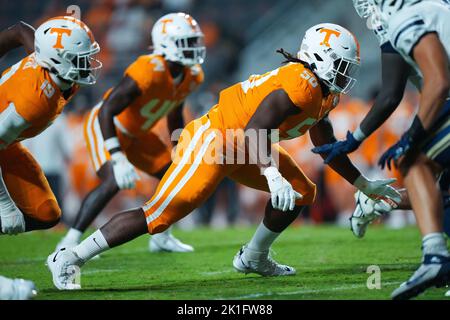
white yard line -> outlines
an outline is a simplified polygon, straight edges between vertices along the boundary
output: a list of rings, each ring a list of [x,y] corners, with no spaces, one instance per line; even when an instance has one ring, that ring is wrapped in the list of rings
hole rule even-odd
[[[121,272],[124,270],[120,269],[91,269],[84,271],[83,269],[82,274],[83,275],[95,274],[100,273],[110,273]]]
[[[217,271],[207,272],[200,272],[200,275],[207,276],[211,276],[223,274],[230,273],[234,273],[234,270],[230,270],[226,269],[228,270]]]
[[[343,291],[361,288],[366,288],[366,284],[353,284],[355,285],[350,285],[331,288],[323,289],[306,289],[293,291],[283,292],[273,292],[269,291],[264,293],[263,292],[250,294],[246,295],[231,297],[221,297],[215,299],[217,300],[233,300],[246,299],[266,297],[277,296],[283,296],[301,294],[306,294],[328,292]],[[382,283],[382,286],[398,285],[402,282],[396,281],[394,282],[386,282]]]

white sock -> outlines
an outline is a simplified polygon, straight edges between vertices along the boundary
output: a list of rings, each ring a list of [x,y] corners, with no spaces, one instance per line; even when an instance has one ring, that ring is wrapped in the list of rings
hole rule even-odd
[[[430,233],[426,235],[425,235],[422,240],[422,246],[423,254],[437,254],[445,256],[448,256],[449,254],[447,247],[446,240],[443,234],[444,233]]]
[[[265,226],[263,222],[261,222],[252,238],[247,247],[252,250],[259,251],[265,251],[269,250],[269,249],[272,244],[281,233],[274,232],[270,230]]]
[[[84,261],[88,261],[93,257],[109,249],[109,246],[100,230],[97,230],[82,242],[72,249],[80,259]]]
[[[80,243],[83,232],[73,228],[70,228],[66,235],[64,239],[65,242],[74,243],[80,244],[78,243]]]

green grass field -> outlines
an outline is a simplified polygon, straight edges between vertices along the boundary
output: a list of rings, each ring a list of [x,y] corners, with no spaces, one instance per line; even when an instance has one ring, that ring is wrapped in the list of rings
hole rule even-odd
[[[104,253],[100,259],[89,262],[82,269],[82,291],[60,292],[52,286],[51,275],[44,264],[46,257],[53,249],[62,234],[54,231],[38,232],[16,236],[0,236],[0,274],[11,277],[20,277],[33,280],[39,289],[38,299],[269,299],[388,299],[392,290],[411,275],[420,260],[420,238],[417,229],[390,230],[377,226],[370,229],[365,239],[355,239],[349,230],[330,226],[304,226],[287,229],[274,246],[274,259],[297,268],[297,276],[277,278],[264,278],[257,275],[245,275],[235,272],[231,263],[234,255],[243,243],[250,239],[255,228],[240,228],[220,230],[202,229],[187,232],[176,230],[175,234],[182,240],[195,246],[195,253],[182,254],[164,253],[151,253],[147,251],[148,237],[144,236],[132,242]],[[369,265],[378,265],[381,269],[381,289],[368,290],[366,283],[369,275],[366,271]],[[450,299],[444,297],[445,288],[428,290],[418,299]]]

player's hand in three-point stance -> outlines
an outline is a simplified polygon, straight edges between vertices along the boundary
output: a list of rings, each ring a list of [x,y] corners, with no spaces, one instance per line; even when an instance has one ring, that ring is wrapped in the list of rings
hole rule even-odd
[[[284,212],[289,210],[293,210],[295,206],[295,201],[302,198],[302,195],[294,190],[292,186],[280,173],[277,168],[273,167],[269,167],[264,170],[264,175],[267,179],[269,188],[271,195],[271,202],[274,209],[280,210]]]
[[[123,153],[119,151],[112,154],[111,159],[113,166],[114,175],[117,185],[121,189],[131,189],[135,188],[136,181],[139,177],[133,165],[131,164]]]

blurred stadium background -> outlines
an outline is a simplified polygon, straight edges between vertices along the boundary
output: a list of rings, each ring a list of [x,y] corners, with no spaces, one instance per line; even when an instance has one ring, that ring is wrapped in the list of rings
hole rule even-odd
[[[290,0],[57,0],[1,0],[0,30],[20,20],[26,21],[35,27],[49,17],[67,14],[67,7],[74,3],[81,8],[81,19],[89,25],[102,48],[100,59],[105,64],[97,84],[91,88],[84,88],[66,108],[63,116],[41,135],[25,142],[42,166],[63,209],[63,223],[71,223],[85,194],[98,183],[85,146],[82,130],[84,116],[98,101],[106,90],[118,82],[126,66],[138,56],[149,51],[151,26],[160,16],[168,12],[183,11],[191,14],[200,24],[205,36],[207,56],[204,66],[206,81],[199,91],[189,99],[185,113],[186,121],[202,114],[214,105],[221,89],[235,82],[247,79],[250,74],[265,72],[279,65],[284,58],[275,52],[278,47],[296,53],[303,33],[311,25],[322,22],[338,23],[354,32],[361,45],[362,66],[358,82],[350,97],[343,98],[338,108],[330,114],[338,138],[344,138],[347,129],[353,130],[368,110],[380,84],[379,55],[376,38],[354,12],[351,1],[340,1],[338,7],[334,1],[318,0],[302,1]],[[301,167],[318,186],[319,193],[315,203],[296,223],[301,224],[334,223],[348,227],[348,219],[354,207],[353,188],[330,169],[324,167],[320,157],[310,152],[311,144],[308,135],[283,144],[299,163]],[[220,228],[235,224],[252,224],[260,221],[267,195],[238,185],[226,179],[207,204],[177,224],[181,228],[189,229],[199,225],[209,225]],[[407,128],[418,101],[414,91],[410,90],[405,96],[401,106],[385,125],[356,152],[350,156],[369,177],[387,175],[376,167],[380,153],[397,140],[402,132]],[[95,221],[96,226],[102,225],[112,213],[142,204],[152,193],[158,181],[142,174],[136,190],[123,192],[112,201],[102,215]],[[411,213],[393,214],[386,222],[390,227],[398,228],[414,222]],[[0,67],[2,71],[20,59],[25,53],[19,49],[0,60]],[[165,124],[162,120],[155,129],[170,142]],[[394,172],[388,174],[398,178],[398,187],[402,184],[399,174]]]

